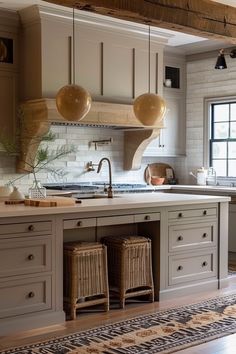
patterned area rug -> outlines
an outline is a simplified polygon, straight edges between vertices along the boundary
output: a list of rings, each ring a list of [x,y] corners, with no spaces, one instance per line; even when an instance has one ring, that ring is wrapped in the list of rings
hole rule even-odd
[[[2,354],[64,354],[68,353],[73,354],[97,354],[101,353],[106,354],[139,354],[172,353],[187,347],[193,346],[217,338],[231,334],[236,332],[236,294],[214,298],[195,304],[162,311],[113,324],[100,327],[28,346],[25,346],[0,352]]]

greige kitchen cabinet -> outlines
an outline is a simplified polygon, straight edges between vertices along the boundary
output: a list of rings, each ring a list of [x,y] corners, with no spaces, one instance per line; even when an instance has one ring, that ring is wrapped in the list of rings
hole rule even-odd
[[[163,262],[167,265],[164,282],[167,288],[163,292],[168,298],[175,288],[176,294],[182,294],[183,287],[188,287],[193,289],[198,287],[200,283],[204,286],[204,282],[208,282],[208,284],[216,284],[217,280],[218,250],[218,210],[217,205],[207,205],[200,208],[194,208],[190,207],[186,208],[170,208],[167,212],[168,225],[167,230],[168,236],[163,240],[164,244],[163,246],[167,256]]]
[[[60,268],[57,268],[57,261],[59,250],[60,231],[56,231],[56,221],[51,217],[39,217],[35,216],[31,217],[1,219],[0,224],[0,331],[0,335],[10,331],[20,330],[20,328],[29,329],[53,324],[64,321],[64,314],[62,310],[62,304],[58,304],[61,300],[62,295],[56,295],[60,287],[60,281],[58,281],[57,273]]]
[[[185,143],[186,139],[186,99],[185,95],[186,89],[186,76],[185,61],[182,57],[178,57],[167,55],[164,56],[163,77],[164,83],[166,78],[166,67],[178,70],[178,77],[177,84],[178,88],[174,87],[163,87],[163,96],[166,102],[167,111],[164,120],[164,128],[160,131],[160,135],[149,144],[144,152],[143,156],[165,156],[172,157],[185,155],[186,151]]]
[[[94,100],[128,103],[140,94],[148,91],[148,26],[141,26],[128,22],[96,16],[82,12],[76,11],[75,18],[75,81],[90,92]],[[24,85],[21,98],[25,100],[34,99],[39,99],[44,97],[53,98],[61,87],[70,83],[73,66],[72,61],[71,41],[72,31],[72,10],[51,9],[36,5],[19,11],[23,25],[23,39],[24,51],[22,51],[23,59],[26,64],[24,72]],[[151,90],[162,95],[163,81],[163,48],[169,38],[159,34],[154,28],[151,45]],[[31,78],[32,70],[34,74],[34,83]]]
[[[0,62],[0,103],[1,111],[0,115],[1,135],[6,138],[10,139],[15,138],[16,127],[17,123],[18,85],[18,34],[19,20],[17,14],[12,12],[0,10],[0,32],[1,44],[4,48],[5,58],[2,58]],[[0,151],[4,151],[4,150],[0,143]]]
[[[192,196],[161,193],[152,193],[135,196],[121,196],[113,199],[105,198],[94,200],[83,200],[82,204],[70,207],[46,208],[41,207],[11,206],[0,205],[0,335],[13,333],[17,331],[63,323],[65,319],[63,308],[63,242],[72,241],[84,241],[91,242],[98,241],[105,236],[137,235],[147,237],[152,241],[152,265],[156,300],[169,299],[193,293],[200,290],[216,290],[223,287],[227,284],[227,275],[228,231],[227,227],[228,205],[228,197]]]

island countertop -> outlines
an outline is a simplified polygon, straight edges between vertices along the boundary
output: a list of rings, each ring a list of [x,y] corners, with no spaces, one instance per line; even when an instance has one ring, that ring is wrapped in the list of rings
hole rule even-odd
[[[230,197],[222,196],[197,195],[165,193],[144,193],[132,194],[126,193],[128,194],[116,194],[114,198],[97,198],[84,200],[74,206],[46,207],[36,207],[21,205],[6,205],[2,202],[0,205],[0,218],[22,216],[58,214],[87,212],[119,210],[138,209],[158,207],[175,206],[180,205],[182,206],[189,205],[224,202],[228,202],[232,199]]]

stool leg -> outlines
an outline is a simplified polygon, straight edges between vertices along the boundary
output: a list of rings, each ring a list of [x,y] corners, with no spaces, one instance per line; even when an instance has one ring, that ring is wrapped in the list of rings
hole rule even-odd
[[[104,309],[107,313],[109,310],[109,300],[105,302],[104,305]]]
[[[150,302],[154,302],[154,293],[153,291],[150,295]]]
[[[71,320],[75,320],[76,318],[76,304],[72,303],[71,302],[70,309],[70,318]]]

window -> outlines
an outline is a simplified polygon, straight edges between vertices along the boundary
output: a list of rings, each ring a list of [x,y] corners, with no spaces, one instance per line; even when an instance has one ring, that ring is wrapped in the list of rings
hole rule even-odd
[[[235,101],[215,103],[211,103],[210,108],[210,127],[209,134],[210,132],[209,147],[209,158],[210,166],[214,167],[218,176],[223,177],[236,177],[236,98]]]

